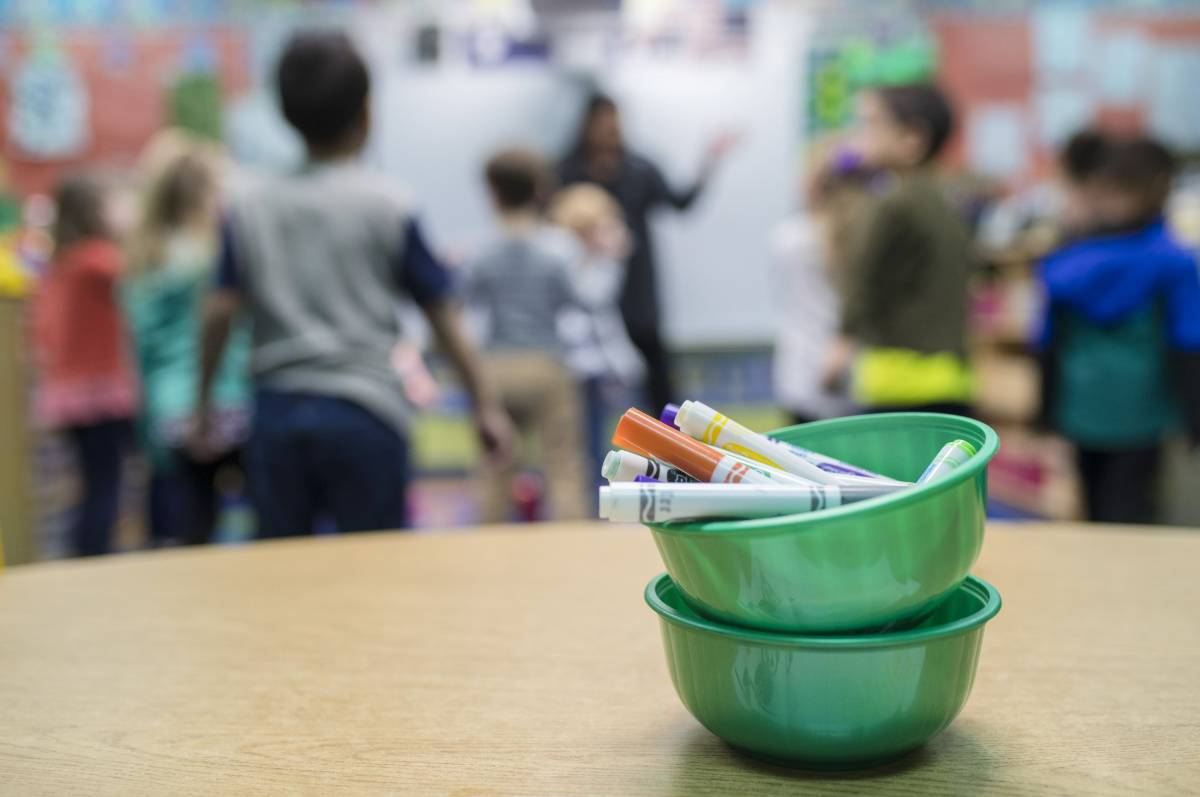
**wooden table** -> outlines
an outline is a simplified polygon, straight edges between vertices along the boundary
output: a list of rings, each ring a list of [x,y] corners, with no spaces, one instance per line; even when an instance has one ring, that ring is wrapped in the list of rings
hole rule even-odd
[[[1200,771],[1200,532],[995,525],[976,571],[1001,589],[1006,605],[987,630],[975,689],[961,717],[935,741],[896,764],[860,774],[829,777],[795,772],[742,758],[700,727],[679,704],[666,674],[656,617],[642,602],[642,587],[661,568],[652,540],[641,529],[587,525],[417,535],[381,534],[163,552],[11,568],[0,579],[0,794],[391,793],[471,795],[819,793],[1157,795],[1198,793]]]

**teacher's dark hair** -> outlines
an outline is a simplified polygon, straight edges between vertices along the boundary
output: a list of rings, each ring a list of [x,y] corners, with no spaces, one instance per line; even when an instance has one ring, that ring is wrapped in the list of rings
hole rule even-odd
[[[881,101],[896,123],[903,127],[923,134],[926,138],[926,146],[922,158],[922,163],[927,163],[938,156],[953,131],[955,124],[954,112],[946,96],[936,85],[929,83],[876,86],[872,91]]]
[[[601,92],[593,92],[588,99],[582,112],[573,143],[568,153],[568,158],[583,158],[586,154],[588,133],[595,117],[602,113],[618,111],[616,102],[609,96]]]

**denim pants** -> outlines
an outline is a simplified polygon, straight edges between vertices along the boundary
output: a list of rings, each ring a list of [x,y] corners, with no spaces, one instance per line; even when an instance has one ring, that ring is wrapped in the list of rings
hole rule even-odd
[[[351,401],[335,397],[261,390],[256,396],[254,420],[246,458],[249,488],[257,516],[260,537],[279,537],[312,534],[318,518],[331,517],[337,532],[402,528],[408,525],[406,497],[410,476],[407,439],[363,407]]]
[[[132,438],[132,426],[129,420],[110,420],[84,426],[71,427],[65,430],[76,454],[81,475],[82,496],[72,528],[72,545],[75,555],[92,556],[108,553],[111,547],[112,535],[117,515],[120,492],[123,455]]]

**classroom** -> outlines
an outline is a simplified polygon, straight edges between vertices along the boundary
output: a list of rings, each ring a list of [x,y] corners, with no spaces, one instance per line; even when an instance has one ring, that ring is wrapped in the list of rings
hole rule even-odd
[[[1200,779],[1200,398],[1200,3],[1188,0],[9,0],[0,3],[0,705],[0,794],[772,795],[777,794],[1188,794]]]

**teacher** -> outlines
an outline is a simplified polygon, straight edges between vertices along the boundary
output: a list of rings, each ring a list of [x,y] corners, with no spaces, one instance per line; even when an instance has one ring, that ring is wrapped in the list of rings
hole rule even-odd
[[[632,244],[627,263],[627,272],[620,298],[620,309],[631,340],[644,356],[648,372],[647,386],[652,414],[657,415],[665,403],[679,400],[672,387],[669,358],[661,338],[655,255],[649,228],[649,213],[658,206],[667,205],[684,211],[699,197],[716,165],[736,142],[736,136],[724,133],[712,142],[703,160],[696,180],[684,190],[678,192],[668,185],[656,164],[624,147],[618,108],[612,98],[595,93],[587,103],[574,145],[559,166],[559,176],[563,186],[581,182],[595,183],[607,190],[621,206],[631,234]]]

